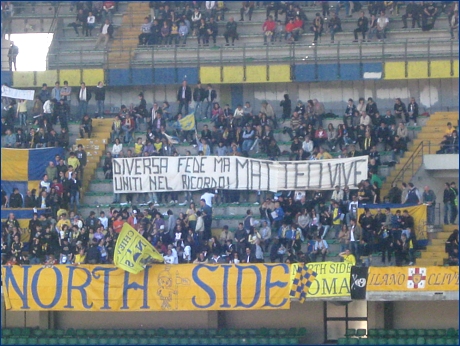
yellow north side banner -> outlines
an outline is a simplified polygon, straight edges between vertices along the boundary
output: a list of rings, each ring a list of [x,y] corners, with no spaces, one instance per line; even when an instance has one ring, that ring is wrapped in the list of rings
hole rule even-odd
[[[308,269],[316,273],[316,278],[311,284],[305,298],[345,297],[350,297],[350,285],[351,265],[343,262],[313,262],[307,264]]]
[[[119,268],[134,274],[138,273],[144,269],[146,265],[151,264],[155,262],[164,263],[164,258],[148,241],[131,226],[127,223],[125,223],[118,237],[114,251],[114,265]]]
[[[171,265],[157,264],[146,267],[141,273],[133,274],[109,265],[59,265],[51,267],[45,267],[33,265],[13,266],[2,266],[2,280],[5,303],[7,310],[22,311],[38,311],[42,310],[61,311],[190,311],[213,310],[290,309],[290,269],[289,264],[222,264],[218,265],[206,264],[191,264]]]
[[[306,266],[316,277],[312,280],[306,293],[306,298],[344,297],[350,297],[350,285],[351,265],[341,262],[313,262],[306,265]],[[300,263],[291,264],[290,274],[291,278],[291,290],[293,290],[293,283],[299,266],[304,266]],[[295,297],[294,296],[291,292],[291,297]]]
[[[410,291],[414,292],[419,291],[459,291],[459,266],[444,267],[436,266],[429,266],[427,267],[369,267],[369,271],[367,283],[367,292],[372,291]]]

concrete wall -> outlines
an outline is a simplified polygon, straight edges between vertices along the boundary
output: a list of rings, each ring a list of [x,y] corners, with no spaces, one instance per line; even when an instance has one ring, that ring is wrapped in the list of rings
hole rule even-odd
[[[260,110],[261,100],[268,100],[274,108],[278,115],[282,113],[279,104],[285,93],[289,94],[294,106],[299,99],[305,103],[310,99],[316,98],[325,105],[326,111],[342,115],[348,99],[352,98],[357,102],[360,97],[372,97],[383,114],[387,109],[393,110],[395,98],[400,97],[407,104],[410,97],[415,97],[420,107],[420,112],[428,111],[432,113],[436,111],[456,110],[458,109],[458,79],[428,79],[426,80],[407,80],[387,81],[381,80],[345,81],[330,82],[249,84],[243,85],[242,92],[243,99],[250,102],[255,110]],[[120,107],[121,103],[129,107],[130,104],[137,105],[139,92],[143,92],[149,109],[155,100],[160,104],[166,100],[171,104],[171,110],[173,114],[177,109],[176,96],[177,86],[158,85],[158,86],[139,87],[130,89],[115,87],[108,89],[106,97],[105,108],[108,109],[112,106]],[[233,109],[238,105],[231,104],[232,98],[230,91],[230,85],[215,85],[218,95],[218,100],[222,106],[228,102]],[[93,113],[96,109],[94,98],[89,102],[88,111]],[[75,93],[72,97],[72,112],[76,112],[77,103]],[[73,87],[74,93],[79,89]]]
[[[440,155],[432,154],[430,155],[424,155],[423,161],[425,169],[428,170],[439,171],[443,171],[443,172],[434,172],[432,173],[443,174],[444,170],[445,171],[457,170],[458,172],[459,166],[459,154],[446,154]]]
[[[307,328],[307,342],[313,344],[323,343],[324,339],[324,315],[323,302],[308,302],[301,304],[297,302],[292,302],[290,310],[256,311],[249,311],[245,312],[235,311],[229,311],[225,313],[225,322],[227,327],[234,328],[252,328],[273,327],[280,328],[303,327]]]
[[[171,312],[133,312],[129,313],[121,312],[110,313],[104,312],[54,312],[55,324],[55,328],[61,329],[72,328],[130,328],[138,329],[145,328],[196,328],[217,328],[217,312],[213,311],[205,312],[183,312],[179,313]]]
[[[427,301],[418,303],[401,301],[394,304],[394,311],[393,322],[395,328],[454,328],[458,329],[459,319],[458,315],[459,311],[458,302],[454,301]]]

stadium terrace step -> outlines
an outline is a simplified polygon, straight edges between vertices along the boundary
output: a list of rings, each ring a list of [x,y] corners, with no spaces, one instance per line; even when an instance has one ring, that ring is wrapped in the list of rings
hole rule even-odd
[[[421,254],[421,258],[424,259],[441,259],[441,260],[448,257],[446,253],[444,252],[427,251],[423,251]]]
[[[445,253],[445,245],[428,245],[426,249],[427,252],[438,252]]]
[[[454,230],[459,228],[459,226],[457,225],[443,225],[443,232],[448,232],[452,233]]]
[[[85,145],[91,145],[98,146],[96,145],[102,146],[106,145],[108,143],[108,139],[104,138],[77,138],[76,143],[77,141],[77,145],[80,144],[87,146]]]
[[[447,127],[447,122],[451,122],[454,127],[458,127],[458,119],[452,120],[447,119],[443,120],[434,120],[430,119],[427,125],[428,125],[424,132],[435,132],[435,128],[442,135],[445,131]]]
[[[418,267],[437,266],[443,266],[444,264],[444,258],[436,258],[432,259],[426,258],[421,258],[416,260],[416,266]]]
[[[444,248],[446,241],[446,239],[442,238],[435,238],[430,240],[431,244],[431,245],[436,246],[441,246],[441,244]],[[439,233],[435,233],[438,234],[442,232],[437,232]]]
[[[445,241],[447,240],[452,233],[452,231],[442,231],[444,232],[439,232],[435,233],[435,237],[437,237],[434,239],[441,239]],[[458,226],[455,227],[458,228]]]
[[[445,125],[444,129],[445,130],[441,132],[441,128],[439,131],[435,132],[422,131],[420,135],[421,139],[422,137],[424,141],[427,140],[437,144],[442,140],[442,136],[444,135],[444,132],[447,127]]]
[[[458,122],[459,117],[459,113],[457,112],[437,112],[431,115],[430,114],[430,119],[437,120],[456,121]]]
[[[423,137],[424,133],[422,132],[421,131],[421,135],[417,136],[419,137],[415,139],[412,141],[412,146],[414,149],[423,141],[428,141]],[[430,146],[434,146],[439,145],[443,138],[443,133],[439,133],[438,135],[439,135],[438,139],[428,140],[431,143],[426,143],[426,145],[430,144]]]
[[[437,139],[439,139],[440,135],[444,133],[447,128],[446,124],[448,123],[444,121],[443,120],[441,125],[440,120],[438,124],[436,120],[434,121],[429,121],[426,128],[424,128],[423,132],[423,136],[428,135],[435,133],[437,134]],[[459,123],[452,122],[452,123],[454,127]]]

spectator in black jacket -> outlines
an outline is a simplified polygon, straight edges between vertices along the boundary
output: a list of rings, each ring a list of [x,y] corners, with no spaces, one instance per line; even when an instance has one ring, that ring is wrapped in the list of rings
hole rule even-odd
[[[195,115],[196,119],[201,119],[202,115],[202,111],[203,101],[205,97],[205,90],[202,86],[200,81],[198,81],[197,85],[194,89],[193,94],[193,100],[195,104]],[[199,118],[198,116],[199,113]]]
[[[16,145],[15,143],[16,148],[26,148],[27,146],[27,137],[23,132],[22,128],[18,128],[17,130],[16,137]]]
[[[416,22],[419,29],[420,27],[420,11],[421,9],[419,5],[414,1],[410,1],[408,5],[406,7],[406,13],[402,17],[403,24],[403,28],[407,28],[407,19],[411,19],[412,21],[412,28],[415,28],[415,24]]]
[[[12,208],[22,208],[23,206],[23,198],[21,194],[19,193],[19,189],[17,188],[13,188],[13,192],[10,196],[9,201],[9,207]]]
[[[77,14],[76,21],[68,24],[69,27],[73,27],[75,31],[77,36],[79,36],[79,33],[77,29],[78,27],[82,27],[82,36],[84,35],[86,27],[87,19],[87,15],[84,11],[83,9],[80,9]]]
[[[98,118],[103,118],[104,112],[104,108],[105,94],[106,90],[104,85],[102,81],[99,81],[95,90],[94,91],[95,95],[95,99],[97,103],[98,113]]]
[[[99,251],[96,238],[94,238],[91,242],[88,249],[86,257],[86,262],[89,264],[99,264],[101,259],[100,251]]]
[[[283,113],[282,118],[283,116],[283,121],[290,118],[291,116],[292,107],[292,103],[290,99],[288,94],[284,94],[284,100],[281,101],[279,106],[283,108]]]
[[[224,34],[224,37],[226,42],[225,46],[229,46],[229,38],[231,38],[232,42],[232,46],[234,46],[234,42],[236,38],[238,41],[237,24],[236,22],[235,22],[233,17],[230,17],[229,20],[226,25],[226,30]]]
[[[189,114],[189,106],[191,102],[192,98],[192,94],[191,89],[187,84],[187,82],[185,79],[182,83],[181,87],[178,88],[177,97],[177,101],[179,104],[178,113],[181,113],[187,115]],[[182,113],[182,108],[185,107],[185,113]]]
[[[27,190],[25,200],[25,208],[34,208],[36,205],[36,201],[35,196],[33,196],[30,190]]]
[[[82,138],[84,138],[84,134],[86,133],[88,134],[88,138],[91,138],[92,128],[92,120],[89,116],[88,114],[84,114],[83,118],[81,121],[80,130],[79,130],[81,139]]]
[[[364,16],[364,11],[362,11],[358,20],[357,26],[358,26],[354,31],[354,41],[352,42],[358,42],[358,33],[362,32],[362,38],[364,42],[366,33],[368,30],[368,18]]]

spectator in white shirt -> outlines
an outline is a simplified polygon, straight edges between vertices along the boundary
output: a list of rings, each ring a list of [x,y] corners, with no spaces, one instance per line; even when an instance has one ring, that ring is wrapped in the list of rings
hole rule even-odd
[[[48,175],[46,174],[44,174],[43,179],[40,183],[40,185],[39,187],[40,191],[46,191],[48,194],[50,191],[50,187],[51,183],[48,179]]]
[[[389,19],[385,16],[385,12],[383,11],[380,12],[380,16],[377,20],[377,37],[380,41],[381,40],[383,36],[383,39],[386,39],[386,33],[388,29],[388,27]]]
[[[210,192],[205,192],[200,198],[200,200],[203,199],[207,202],[205,203],[212,208],[212,200],[216,195]]]
[[[310,138],[309,136],[306,136],[304,142],[302,144],[302,148],[304,151],[305,152],[311,154],[313,151],[314,147],[314,143]]]
[[[91,13],[93,12],[89,12],[88,14],[86,26],[85,33],[85,37],[92,36],[92,30],[94,29],[96,20],[95,16]]]
[[[318,235],[316,238],[316,243],[315,241],[314,249],[311,254],[314,260],[313,260],[315,263],[318,256],[319,255],[323,256],[322,257],[322,262],[326,261],[326,257],[328,250],[328,245],[327,241],[323,239]]]
[[[335,185],[335,190],[333,191],[331,199],[337,201],[337,202],[341,202],[343,199],[343,192],[338,185],[336,187]]]
[[[165,264],[174,264],[174,257],[172,253],[172,251],[173,250],[169,249],[168,248],[167,255],[162,256],[164,257]]]
[[[191,247],[189,243],[187,241],[185,244],[183,255],[183,259],[185,263],[191,263]]]
[[[108,218],[106,217],[104,212],[102,211],[101,210],[99,220],[101,221],[101,225],[103,226],[106,231],[108,227]]]
[[[116,137],[115,142],[112,148],[112,155],[114,158],[118,158],[120,153],[123,149],[123,144],[121,143],[119,138],[117,138]]]

